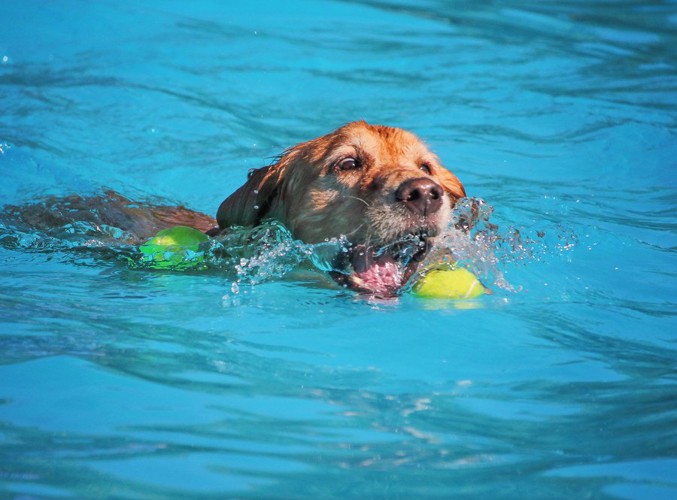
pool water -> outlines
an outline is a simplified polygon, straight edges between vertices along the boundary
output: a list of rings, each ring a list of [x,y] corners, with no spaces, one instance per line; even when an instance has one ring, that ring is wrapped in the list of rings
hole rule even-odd
[[[677,232],[677,2],[446,1],[243,1],[4,1],[0,23],[0,205],[26,206],[52,195],[97,194],[108,188],[144,202],[172,202],[213,214],[222,200],[245,181],[248,169],[265,165],[285,148],[356,119],[406,128],[420,135],[464,183],[469,196],[482,205],[484,219],[464,257],[495,293],[472,301],[422,300],[408,293],[396,300],[366,300],[292,268],[318,252],[282,237],[271,254],[202,272],[174,272],[129,266],[123,250],[102,247],[76,226],[57,235],[23,229],[0,217],[0,494],[9,498],[95,497],[382,498],[677,498],[677,341],[675,266]]]

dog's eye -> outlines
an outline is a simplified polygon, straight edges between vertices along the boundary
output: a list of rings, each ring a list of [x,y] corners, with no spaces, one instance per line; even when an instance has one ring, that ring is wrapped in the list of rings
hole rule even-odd
[[[429,164],[424,162],[420,166],[420,170],[421,170],[427,174],[431,176],[432,170]]]
[[[359,168],[359,164],[357,160],[351,157],[348,157],[341,160],[337,163],[337,168],[342,171],[353,170]]]

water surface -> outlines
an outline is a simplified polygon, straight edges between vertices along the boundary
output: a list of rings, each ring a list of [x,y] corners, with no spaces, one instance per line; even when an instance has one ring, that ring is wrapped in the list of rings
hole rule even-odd
[[[673,498],[677,493],[675,298],[677,111],[677,5],[674,1],[570,2],[372,1],[200,2],[150,1],[142,3],[26,0],[3,4],[0,25],[0,205],[26,205],[50,195],[93,194],[109,188],[140,200],[181,203],[210,214],[246,177],[248,169],[264,165],[285,148],[356,119],[403,127],[420,135],[464,183],[470,196],[485,201],[500,237],[468,257],[488,275],[496,294],[471,303],[420,300],[410,294],[391,302],[366,301],[305,276],[272,271],[254,284],[227,273],[176,273],[134,268],[105,253],[70,248],[60,240],[0,223],[0,491],[8,497],[216,497]]]

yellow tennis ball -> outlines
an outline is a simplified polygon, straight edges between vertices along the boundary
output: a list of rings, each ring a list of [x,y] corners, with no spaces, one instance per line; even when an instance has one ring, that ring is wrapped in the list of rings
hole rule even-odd
[[[143,255],[141,262],[148,264],[153,268],[166,269],[186,269],[195,267],[204,262],[204,256],[199,247],[201,243],[208,241],[209,237],[205,234],[193,228],[185,226],[177,226],[160,231],[153,237],[138,248]]]
[[[462,267],[457,268],[435,269],[428,272],[417,282],[413,289],[415,295],[422,298],[463,299],[476,298],[486,293],[487,290],[473,273]]]

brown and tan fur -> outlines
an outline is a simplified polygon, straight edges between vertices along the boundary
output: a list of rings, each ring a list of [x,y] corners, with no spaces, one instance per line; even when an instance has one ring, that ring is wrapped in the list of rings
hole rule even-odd
[[[363,121],[351,123],[329,134],[295,146],[286,151],[276,163],[253,172],[248,182],[222,203],[216,215],[221,229],[234,225],[250,226],[258,224],[264,217],[280,220],[297,239],[313,243],[344,235],[355,241],[377,243],[387,242],[406,232],[414,225],[421,223],[415,216],[396,203],[394,193],[404,181],[411,178],[430,177],[442,187],[447,195],[442,216],[448,216],[450,207],[465,194],[462,184],[414,134],[398,128],[370,125]],[[344,172],[337,169],[337,163],[346,156],[361,159],[361,168]],[[421,165],[427,165],[431,173],[421,171]]]
[[[246,182],[220,205],[215,219],[183,207],[139,204],[113,192],[91,197],[74,196],[50,199],[32,205],[5,207],[1,215],[4,223],[11,226],[42,230],[54,229],[53,234],[73,223],[85,221],[95,228],[107,226],[125,230],[124,243],[137,244],[162,229],[178,225],[189,225],[214,237],[234,226],[254,227],[268,219],[277,220],[289,229],[294,237],[307,243],[316,243],[341,237],[350,243],[350,251],[332,275],[338,282],[359,291],[384,295],[396,294],[416,269],[435,237],[448,224],[452,207],[465,193],[463,185],[415,135],[402,129],[368,124],[360,121],[350,123],[326,135],[294,146],[287,150],[271,165],[253,171]],[[408,237],[415,242],[404,259],[401,240]]]
[[[70,225],[82,222],[90,224],[94,232],[100,233],[100,239],[105,241],[105,227],[119,228],[125,232],[124,236],[115,239],[112,243],[138,244],[156,234],[159,230],[179,225],[190,226],[205,232],[216,227],[216,220],[209,216],[182,206],[145,204],[133,201],[113,191],[107,191],[100,195],[92,196],[71,195],[66,197],[49,197],[37,203],[22,206],[12,205],[4,206],[0,215],[0,220],[6,225],[24,231],[40,231],[50,234],[60,235]]]

